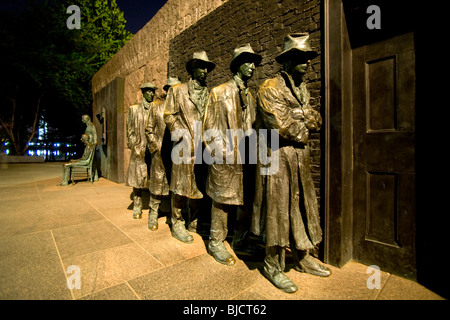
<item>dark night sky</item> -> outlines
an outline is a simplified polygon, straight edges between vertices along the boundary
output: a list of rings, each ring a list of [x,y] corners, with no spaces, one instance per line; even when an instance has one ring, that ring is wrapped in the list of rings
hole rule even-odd
[[[127,21],[126,29],[134,34],[142,28],[157,12],[168,0],[115,0],[119,7],[124,13],[125,18]]]
[[[142,28],[158,11],[168,0],[115,0],[119,7],[124,13],[125,18],[127,21],[126,29],[134,34]],[[16,0],[0,0],[0,10],[11,10],[14,6],[14,2],[21,2]]]

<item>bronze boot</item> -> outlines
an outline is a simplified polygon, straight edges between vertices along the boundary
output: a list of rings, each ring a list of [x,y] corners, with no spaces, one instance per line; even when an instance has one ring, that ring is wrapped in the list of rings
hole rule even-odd
[[[298,289],[297,285],[290,280],[283,272],[284,266],[284,248],[276,247],[266,247],[266,256],[264,260],[264,265],[262,273],[273,285],[282,291],[288,293],[295,293]]]
[[[152,231],[154,231],[158,230],[158,212],[155,212],[151,210],[149,213],[148,220],[148,229]]]
[[[141,219],[142,217],[142,197],[134,195],[133,198],[134,203],[133,210],[133,219]]]
[[[189,244],[193,242],[194,240],[193,236],[189,234],[184,225],[184,221],[179,221],[177,222],[172,224],[172,236],[178,240]]]
[[[214,257],[217,262],[230,266],[234,266],[236,262],[234,258],[227,250],[224,243],[228,232],[227,225],[228,214],[226,210],[227,206],[213,201],[211,209],[211,221],[210,236],[210,240],[208,244],[208,253]]]
[[[232,266],[235,265],[236,261],[232,255],[228,252],[223,242],[222,241],[218,242],[216,242],[212,240],[210,240],[208,246],[208,253],[214,257],[216,261],[223,264],[228,266]]]
[[[288,293],[292,293],[297,292],[298,288],[295,283],[292,282],[282,271],[278,270],[268,270],[266,266],[264,266],[263,271],[263,275],[276,287],[282,291]]]
[[[297,259],[298,255],[298,253],[294,253],[294,251],[293,250],[295,264],[294,269],[297,271],[310,274],[315,275],[322,277],[327,277],[331,275],[331,270],[323,265],[317,262],[309,253],[303,254],[303,257],[299,260]]]
[[[161,197],[151,194],[150,193],[149,203],[149,207],[148,226],[149,230],[154,231],[158,230],[158,212],[161,201]]]
[[[182,215],[182,209],[186,201],[182,198],[174,194],[171,199],[171,221],[172,225],[171,232],[173,237],[185,243],[192,243],[194,240],[193,236],[188,233],[185,226],[185,222]]]

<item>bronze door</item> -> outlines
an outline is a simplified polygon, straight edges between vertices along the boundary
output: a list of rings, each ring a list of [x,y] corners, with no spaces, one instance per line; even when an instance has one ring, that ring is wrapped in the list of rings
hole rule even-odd
[[[382,270],[409,278],[416,279],[415,231],[415,57],[413,32],[389,39],[352,49],[352,100],[354,149],[353,256],[354,260],[369,265],[378,265]]]

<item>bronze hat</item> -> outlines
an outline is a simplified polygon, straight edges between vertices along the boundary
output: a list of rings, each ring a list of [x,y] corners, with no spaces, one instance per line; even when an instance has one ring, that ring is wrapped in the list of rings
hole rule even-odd
[[[286,36],[284,40],[282,53],[275,58],[277,62],[282,63],[286,58],[294,56],[301,56],[309,60],[315,58],[319,54],[311,48],[311,46],[308,33],[297,33],[295,34],[291,34]]]
[[[241,46],[234,49],[233,53],[233,57],[231,62],[230,65],[230,70],[234,73],[236,72],[238,67],[244,62],[254,62],[256,66],[260,64],[262,60],[262,56],[254,52],[250,44],[246,44]]]
[[[143,83],[140,88],[141,90],[145,89],[149,89],[156,90],[157,88],[157,86],[150,82],[145,82],[147,83]]]
[[[193,58],[189,60],[186,64],[186,69],[189,74],[192,74],[192,64],[195,62],[200,61],[205,64],[208,71],[208,72],[212,71],[215,67],[215,63],[209,60],[207,55],[205,51],[203,49],[202,51],[198,51],[193,53]]]
[[[163,88],[164,91],[168,91],[168,89],[172,86],[176,84],[180,84],[181,82],[178,77],[169,77],[167,80],[166,86],[165,84]]]

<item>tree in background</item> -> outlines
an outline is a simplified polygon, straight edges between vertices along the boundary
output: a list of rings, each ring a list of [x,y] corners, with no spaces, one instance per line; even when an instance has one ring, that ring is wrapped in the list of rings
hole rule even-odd
[[[28,0],[17,6],[15,12],[0,12],[0,112],[0,128],[8,137],[13,147],[12,152],[18,155],[25,154],[29,143],[36,135],[40,118],[53,128],[54,136],[67,137],[74,136],[77,141],[84,129],[81,119],[82,114],[91,114],[92,104],[91,78],[133,35],[125,29],[126,21],[115,0],[65,0],[61,1],[41,0]],[[68,17],[67,8],[71,5],[77,5],[80,9],[81,29],[69,29],[66,24]]]

